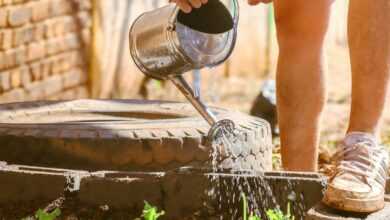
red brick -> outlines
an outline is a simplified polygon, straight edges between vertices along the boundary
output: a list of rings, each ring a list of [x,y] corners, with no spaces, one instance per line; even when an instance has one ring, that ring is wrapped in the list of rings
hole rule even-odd
[[[69,71],[73,66],[71,62],[71,55],[72,54],[69,53],[65,54],[65,55],[61,57],[59,65],[60,65],[61,69],[61,71]]]
[[[49,55],[54,55],[64,51],[66,49],[65,46],[65,39],[62,37],[58,38],[56,38],[48,40],[46,43],[46,53]]]
[[[25,87],[26,91],[28,95],[29,100],[39,100],[44,98],[45,97],[44,82],[45,81],[39,81],[31,83]]]
[[[38,42],[36,43],[32,43],[28,45],[27,54],[27,60],[30,61],[35,61],[33,60],[41,59],[45,57],[46,53],[45,43],[43,42]]]
[[[76,69],[64,74],[63,76],[64,78],[64,87],[67,88],[75,87],[75,86],[83,84],[85,81],[84,72],[78,69]]]
[[[3,53],[5,55],[3,56],[4,62],[4,68],[11,68],[24,63],[26,59],[26,50],[24,47],[21,47],[17,48],[8,50]]]
[[[21,65],[25,63],[26,61],[27,51],[25,47],[24,46],[14,49],[15,55],[15,64],[17,65]]]
[[[5,55],[5,53],[4,52],[0,52],[0,70],[2,70],[6,68]]]
[[[24,29],[22,26],[21,28],[15,29],[13,30],[12,45],[14,47],[16,47],[22,44],[24,44]]]
[[[60,93],[58,92],[62,91],[63,87],[62,79],[61,75],[54,75],[44,81],[44,85],[45,95],[47,96],[53,94]]]
[[[60,63],[59,60],[60,62],[59,56],[61,55],[58,55],[51,58],[52,65],[51,63],[51,65],[52,69],[51,67],[51,73],[54,74],[52,75],[57,74],[61,73],[61,68],[59,64]]]
[[[68,16],[63,18],[64,23],[65,33],[77,32],[76,31],[78,30],[78,26],[76,17],[74,16]]]
[[[33,26],[27,26],[16,29],[14,29],[13,44],[14,47],[16,47],[26,43],[31,42],[34,38],[34,30]]]
[[[42,77],[42,72],[41,74],[42,69],[42,65],[41,62],[37,61],[39,62],[32,63],[30,66],[30,71],[32,76],[32,80],[35,81],[40,80]]]
[[[54,32],[55,36],[61,36],[65,34],[66,34],[65,25],[66,25],[64,19],[61,19],[56,22],[55,23],[54,28]]]
[[[24,100],[25,96],[24,90],[19,88],[20,89],[14,89],[0,95],[0,100],[3,102],[19,102]]]
[[[48,78],[51,74],[51,68],[52,64],[51,59],[46,59],[41,62],[41,77],[44,79]]]
[[[73,53],[72,52],[71,58],[71,62],[73,65],[74,66],[84,66],[86,65],[85,58],[85,52],[80,50],[78,50]]]
[[[10,77],[10,73],[7,71],[3,72],[0,72],[0,91],[5,92],[3,91],[8,91],[11,87]]]
[[[91,0],[0,0],[0,101],[8,100],[13,101],[34,100],[45,99],[49,97],[59,99],[64,98],[69,99],[88,96],[88,92],[85,86],[87,80],[86,59],[91,38],[91,19],[90,14]]]
[[[12,0],[13,4],[19,4],[24,3],[30,1],[28,0]]]
[[[30,20],[31,16],[31,8],[24,5],[21,6],[19,5],[10,9],[8,15],[8,24],[13,27],[20,26],[24,25],[25,24]]]
[[[92,20],[89,12],[83,11],[85,12],[80,12],[77,17],[78,18],[77,22],[78,21],[80,28],[88,28],[92,26]]]
[[[36,1],[31,3],[32,11],[32,21],[36,22],[39,21],[43,20],[49,17],[50,15],[50,10],[49,5],[50,5],[48,0],[39,0],[41,1]]]
[[[32,81],[32,76],[31,76],[29,68],[26,66],[24,66],[20,68],[21,80],[21,82],[23,86],[24,87],[28,86]]]
[[[5,52],[4,55],[3,60],[4,58],[4,68],[11,68],[16,66],[16,56],[15,56],[16,54],[14,50],[9,50]]]
[[[83,98],[87,98],[89,96],[89,92],[86,86],[81,86],[83,87],[79,87],[77,91],[77,97],[78,99]]]
[[[9,29],[4,29],[0,31],[1,38],[0,49],[3,50],[7,50],[11,48],[12,48],[13,40],[13,31]]]
[[[49,39],[55,37],[55,20],[47,20],[44,22],[45,28],[45,38]]]
[[[52,0],[51,3],[50,7],[51,13],[54,16],[58,16],[72,13],[75,8],[76,10],[75,6],[77,6],[73,1],[65,0]]]
[[[68,34],[65,38],[66,48],[64,49],[69,50],[81,48],[82,44],[82,40],[80,35],[76,34]]]
[[[91,10],[92,8],[92,1],[90,0],[76,0],[76,1],[78,4],[78,8],[81,10]]]
[[[6,27],[7,25],[7,12],[6,8],[0,8],[0,27]]]
[[[44,23],[39,23],[34,26],[34,41],[40,41],[44,39],[45,38],[46,26]]]
[[[61,97],[64,101],[65,100],[77,99],[77,89],[68,89],[70,90],[66,90],[66,91],[61,93]]]
[[[21,86],[21,73],[20,68],[16,68],[16,69],[11,70],[11,84],[12,88],[17,88]]]
[[[71,60],[71,54],[69,53],[64,53],[66,54],[61,54],[53,58],[52,71],[53,75],[54,74],[65,72],[71,70],[72,65]]]

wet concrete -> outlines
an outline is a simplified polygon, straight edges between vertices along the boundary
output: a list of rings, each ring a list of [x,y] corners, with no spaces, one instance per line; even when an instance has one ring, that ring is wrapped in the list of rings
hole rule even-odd
[[[0,217],[8,219],[10,216],[18,218],[31,214],[39,208],[43,208],[51,202],[75,189],[69,204],[65,203],[64,213],[72,215],[81,216],[85,219],[104,219],[124,213],[121,217],[132,218],[140,215],[145,200],[158,207],[165,210],[167,214],[163,219],[207,219],[220,216],[232,216],[232,212],[241,213],[241,203],[239,199],[232,200],[233,196],[238,199],[240,190],[231,183],[244,180],[236,177],[245,177],[250,184],[254,184],[259,176],[242,173],[237,175],[227,174],[220,174],[190,169],[184,169],[163,173],[112,172],[108,171],[91,172],[10,165],[2,164],[0,174]],[[299,200],[300,207],[293,205],[293,210],[298,210],[302,208],[302,203],[307,210],[317,202],[322,195],[322,177],[316,174],[284,173],[270,173],[260,174],[270,186],[270,188],[259,189],[259,195],[266,195],[266,190],[271,190],[275,196],[277,203],[287,204],[288,199],[285,192],[293,189],[300,198],[306,198],[303,203]],[[221,187],[220,197],[216,198],[209,197],[208,193],[215,183],[211,179],[218,178],[228,184]],[[255,201],[263,201],[268,198],[257,196]],[[107,211],[102,211],[102,207],[109,207]],[[99,218],[95,213],[102,213]],[[261,207],[265,210],[272,207]],[[274,205],[269,201],[270,206]]]
[[[253,194],[254,201],[260,204],[259,210],[266,210],[276,207],[275,203],[281,205],[281,210],[286,210],[287,203],[291,204],[292,211],[297,219],[303,219],[307,211],[321,200],[325,182],[325,177],[314,173],[289,173],[273,172],[252,174],[244,172],[238,174],[220,173],[214,173],[202,170],[188,168],[162,173],[123,172],[107,171],[92,172],[11,165],[0,163],[0,212],[0,219],[18,219],[32,214],[39,208],[44,208],[51,202],[61,197],[65,197],[64,207],[60,208],[65,216],[71,216],[75,219],[133,219],[140,215],[145,200],[167,212],[163,219],[216,219],[223,215],[227,219],[238,219],[242,212],[242,205],[239,198],[241,190],[248,195]],[[218,191],[210,196],[210,191],[216,183],[215,178],[224,183],[220,186]],[[240,188],[234,183],[245,181],[251,188]],[[269,193],[275,196],[275,201],[268,197]],[[258,179],[265,180],[259,185]],[[254,190],[249,193],[248,189]]]

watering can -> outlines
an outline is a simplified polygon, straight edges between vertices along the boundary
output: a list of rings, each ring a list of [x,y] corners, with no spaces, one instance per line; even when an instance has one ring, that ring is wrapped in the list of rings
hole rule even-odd
[[[194,9],[191,13],[187,14],[183,13],[176,5],[170,5],[147,12],[139,16],[132,25],[130,32],[130,52],[133,59],[138,68],[146,75],[152,78],[160,80],[170,80],[190,102],[207,122],[214,128],[222,126],[233,126],[234,124],[229,120],[223,120],[218,122],[215,116],[201,100],[184,78],[183,74],[189,71],[203,68],[216,66],[224,62],[231,54],[236,42],[238,18],[238,4],[237,0],[231,0],[223,2],[222,0],[210,0],[207,4],[198,9]]]

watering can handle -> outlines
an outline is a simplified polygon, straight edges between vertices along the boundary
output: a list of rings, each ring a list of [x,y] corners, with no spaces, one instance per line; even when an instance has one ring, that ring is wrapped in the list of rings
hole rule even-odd
[[[233,10],[234,12],[233,16],[234,26],[233,28],[235,33],[234,36],[234,44],[235,44],[238,26],[239,16],[239,5],[238,0],[229,0],[233,2],[233,6],[235,10]],[[175,30],[176,25],[176,21],[178,14],[179,13],[181,9],[177,6],[176,6],[169,20],[168,25],[168,30],[172,30],[171,31]],[[230,55],[232,51],[230,51],[229,55]],[[224,59],[223,63],[225,61]]]
[[[168,30],[173,31],[175,30],[176,24],[176,20],[179,13],[181,9],[177,6],[176,5],[175,9],[172,14],[169,20],[168,25]]]

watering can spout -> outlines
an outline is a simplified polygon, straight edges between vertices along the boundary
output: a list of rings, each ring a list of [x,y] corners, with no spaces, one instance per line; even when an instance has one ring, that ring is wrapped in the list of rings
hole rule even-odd
[[[179,75],[175,76],[169,77],[172,82],[181,92],[187,99],[195,108],[208,123],[210,126],[214,126],[216,124],[217,120],[213,112],[211,112],[205,104],[201,101],[200,97],[196,95],[193,89],[191,89],[190,85],[187,83],[182,75]]]
[[[186,81],[182,75],[178,75],[170,78],[172,82],[181,92],[194,107],[206,121],[207,121],[211,128],[208,133],[207,140],[212,141],[216,138],[220,137],[226,133],[234,134],[235,129],[236,127],[233,121],[228,119],[225,119],[218,121],[216,117],[212,111],[201,101],[200,97],[196,95],[194,91]]]

